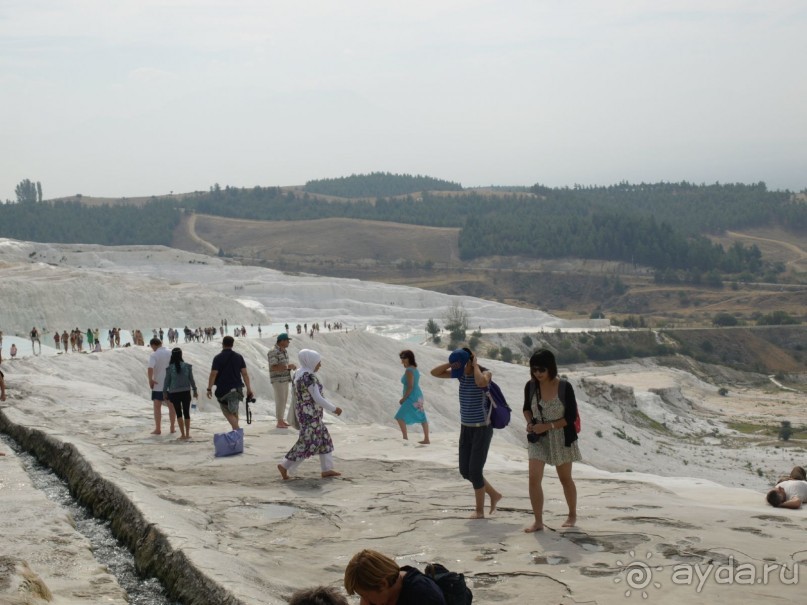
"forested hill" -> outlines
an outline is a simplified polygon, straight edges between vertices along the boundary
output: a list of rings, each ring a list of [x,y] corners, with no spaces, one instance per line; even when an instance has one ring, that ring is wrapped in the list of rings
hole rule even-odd
[[[807,233],[807,205],[787,191],[768,191],[765,184],[694,185],[689,183],[621,184],[605,187],[551,188],[535,184],[527,193],[481,194],[444,181],[423,177],[376,173],[308,183],[314,188],[321,184],[329,194],[355,192],[384,191],[385,195],[363,200],[329,200],[304,192],[294,192],[274,187],[234,188],[215,185],[207,192],[154,202],[141,209],[123,206],[88,209],[77,205],[30,201],[0,206],[0,236],[38,241],[104,243],[170,243],[171,230],[178,219],[178,210],[236,218],[266,220],[302,220],[341,217],[460,228],[459,247],[463,259],[497,255],[517,255],[540,258],[573,257],[626,261],[650,266],[660,270],[758,274],[764,270],[758,250],[737,245],[726,251],[703,236],[727,230],[776,225],[797,233]],[[421,190],[430,183],[442,186],[438,192]],[[395,197],[400,191],[417,186],[418,192]],[[161,204],[164,214],[154,213]]]
[[[426,191],[463,191],[460,184],[425,176],[400,175],[388,173],[377,172],[366,175],[352,175],[348,177],[333,178],[308,181],[303,188],[308,193],[347,198],[372,198],[397,196]]]

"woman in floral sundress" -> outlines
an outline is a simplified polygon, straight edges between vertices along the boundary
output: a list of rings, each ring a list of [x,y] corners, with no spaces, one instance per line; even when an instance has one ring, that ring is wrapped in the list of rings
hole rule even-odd
[[[574,527],[576,523],[576,512],[577,492],[572,476],[573,462],[582,460],[577,441],[578,437],[574,425],[577,414],[577,404],[573,388],[569,382],[558,378],[557,364],[553,352],[543,349],[533,354],[530,360],[531,379],[525,384],[523,412],[527,423],[529,466],[529,493],[534,515],[534,522],[524,529],[525,533],[543,530],[542,518],[544,498],[541,484],[546,464],[554,466],[563,489],[568,508],[568,516],[562,527]]]
[[[322,478],[338,476],[342,474],[333,469],[333,442],[323,421],[324,409],[338,416],[342,414],[342,409],[330,402],[322,395],[323,387],[316,374],[321,366],[321,355],[315,351],[303,348],[298,354],[300,365],[293,376],[293,388],[295,412],[300,426],[298,440],[277,467],[283,479],[288,479],[291,473],[306,459],[314,455],[320,455],[321,473]]]

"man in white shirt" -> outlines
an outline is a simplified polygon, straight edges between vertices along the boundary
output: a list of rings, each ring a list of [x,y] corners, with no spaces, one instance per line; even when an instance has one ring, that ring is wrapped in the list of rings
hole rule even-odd
[[[779,481],[775,487],[769,491],[766,497],[768,503],[775,508],[785,508],[796,509],[801,508],[802,504],[807,502],[807,481],[801,478],[804,477],[804,469],[796,466],[791,474],[791,478]]]
[[[166,372],[171,356],[171,352],[166,347],[162,346],[162,341],[157,337],[150,339],[150,345],[153,352],[150,354],[147,373],[153,406],[155,425],[155,430],[150,434],[161,435],[161,409],[164,402],[163,388]],[[170,424],[170,433],[176,433],[176,412],[173,405],[167,404],[169,412]]]

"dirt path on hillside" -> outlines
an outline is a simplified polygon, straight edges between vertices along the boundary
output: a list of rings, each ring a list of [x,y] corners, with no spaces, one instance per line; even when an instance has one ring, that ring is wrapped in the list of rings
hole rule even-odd
[[[194,213],[187,218],[185,225],[187,235],[196,243],[215,254],[218,254],[219,249],[211,243],[199,237],[196,231],[196,225],[197,215]]]
[[[776,239],[750,235],[731,231],[725,232],[729,236],[743,239],[747,239],[770,243],[783,248],[793,253],[796,257],[785,261],[785,266],[797,271],[803,271],[807,269],[807,251],[792,243]]]

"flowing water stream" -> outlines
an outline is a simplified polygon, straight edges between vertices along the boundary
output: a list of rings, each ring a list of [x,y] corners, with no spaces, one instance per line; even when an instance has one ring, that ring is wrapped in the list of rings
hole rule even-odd
[[[109,522],[96,519],[72,497],[66,484],[48,468],[41,464],[31,455],[21,450],[15,441],[5,435],[0,435],[0,440],[15,452],[29,476],[34,487],[40,490],[51,500],[63,508],[75,521],[76,529],[90,541],[94,556],[100,564],[106,565],[128,596],[128,600],[131,605],[180,605],[168,598],[160,582],[155,578],[142,578],[137,573],[133,557],[126,547],[122,546],[112,534]]]

